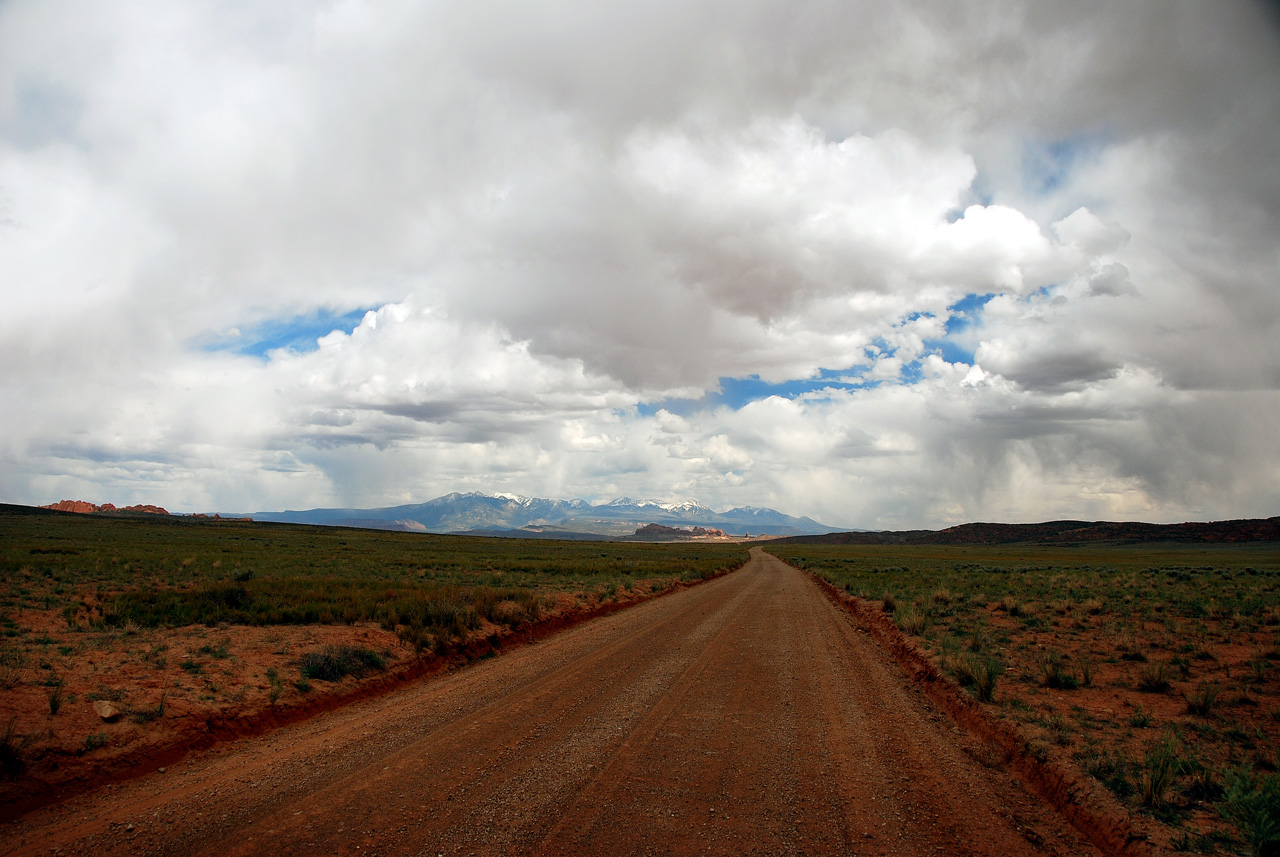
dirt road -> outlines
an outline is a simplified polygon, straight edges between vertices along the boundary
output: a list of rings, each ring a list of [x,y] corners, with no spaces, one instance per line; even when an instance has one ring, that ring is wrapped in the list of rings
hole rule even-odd
[[[1066,823],[999,769],[983,765],[984,750],[933,709],[879,649],[802,574],[757,549],[748,565],[734,574],[584,625],[464,670],[249,740],[228,744],[155,774],[41,810],[0,829],[0,851],[22,854],[295,854],[993,854],[1093,854]]]

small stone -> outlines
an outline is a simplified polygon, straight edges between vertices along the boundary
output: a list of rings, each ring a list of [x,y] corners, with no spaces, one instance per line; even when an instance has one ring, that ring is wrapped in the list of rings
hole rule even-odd
[[[119,716],[120,710],[111,702],[107,700],[95,700],[93,706],[96,713],[105,721],[110,721]]]

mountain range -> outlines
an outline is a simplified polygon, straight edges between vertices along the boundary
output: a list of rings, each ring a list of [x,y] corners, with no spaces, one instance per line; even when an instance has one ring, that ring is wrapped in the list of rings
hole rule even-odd
[[[244,515],[255,520],[438,533],[466,533],[525,537],[572,538],[623,537],[633,535],[638,528],[648,524],[716,528],[731,534],[806,535],[839,532],[840,528],[823,525],[807,517],[793,517],[769,508],[737,507],[720,513],[694,500],[675,503],[620,498],[595,506],[581,499],[554,500],[506,494],[453,493],[425,502],[377,509],[316,509],[301,511],[263,512]]]

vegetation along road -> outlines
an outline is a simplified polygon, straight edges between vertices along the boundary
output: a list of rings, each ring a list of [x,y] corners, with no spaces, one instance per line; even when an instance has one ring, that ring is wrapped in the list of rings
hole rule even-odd
[[[887,656],[801,572],[756,549],[741,571],[572,629],[466,669],[251,739],[228,743],[159,772],[37,811],[5,827],[4,849],[16,853],[173,854],[679,854],[1095,854],[1065,821],[1000,768],[981,764],[982,749],[928,704]]]

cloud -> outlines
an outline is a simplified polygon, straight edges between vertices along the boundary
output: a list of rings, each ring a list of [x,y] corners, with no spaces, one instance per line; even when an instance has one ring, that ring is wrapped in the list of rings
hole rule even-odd
[[[127,8],[16,0],[0,5],[0,383],[11,406],[0,419],[0,499],[39,503],[68,497],[222,510],[405,502],[469,488],[548,496],[695,496],[714,505],[771,505],[846,526],[927,525],[970,519],[1118,516],[1170,519],[1274,513],[1278,455],[1269,441],[1280,383],[1280,300],[1274,287],[1280,221],[1278,28],[1261,5],[1141,2],[1016,9],[988,2],[781,4],[658,3],[635,9],[577,2],[488,5],[136,3]]]

